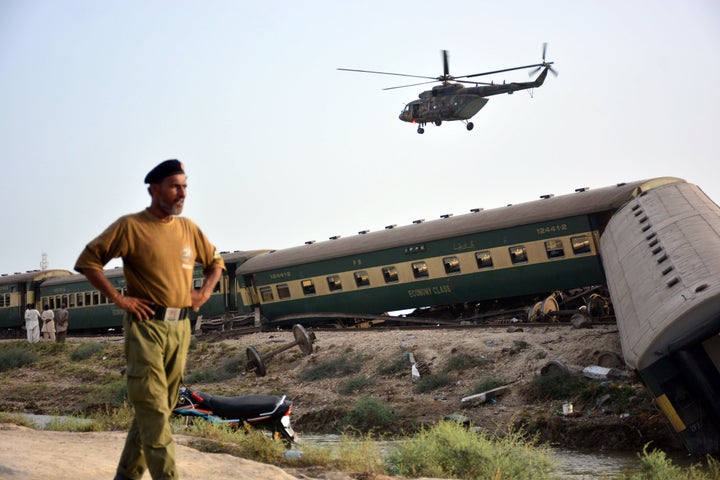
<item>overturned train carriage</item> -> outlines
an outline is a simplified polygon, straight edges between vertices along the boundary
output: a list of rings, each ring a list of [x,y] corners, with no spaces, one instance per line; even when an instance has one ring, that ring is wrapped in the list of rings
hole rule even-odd
[[[682,181],[656,187],[641,189],[638,195],[614,215],[600,241],[603,263],[621,337],[622,347],[626,363],[636,370],[654,396],[657,403],[690,453],[720,453],[720,209],[696,186]]]

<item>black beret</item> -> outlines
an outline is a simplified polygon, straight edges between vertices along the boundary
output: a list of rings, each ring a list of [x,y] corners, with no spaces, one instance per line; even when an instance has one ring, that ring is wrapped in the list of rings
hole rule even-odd
[[[159,164],[148,173],[145,178],[144,183],[148,184],[155,183],[160,183],[166,177],[177,174],[184,174],[184,168],[182,163],[174,158],[170,160],[166,160]]]

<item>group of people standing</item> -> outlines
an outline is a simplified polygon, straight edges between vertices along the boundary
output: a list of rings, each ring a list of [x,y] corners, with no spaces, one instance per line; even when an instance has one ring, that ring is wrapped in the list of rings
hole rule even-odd
[[[37,310],[33,304],[28,304],[24,315],[28,342],[32,343],[36,343],[40,341],[40,333],[46,341],[56,341],[60,343],[65,342],[68,326],[69,314],[66,304],[63,304],[56,318],[55,313],[46,305],[43,306],[43,312],[41,313]]]

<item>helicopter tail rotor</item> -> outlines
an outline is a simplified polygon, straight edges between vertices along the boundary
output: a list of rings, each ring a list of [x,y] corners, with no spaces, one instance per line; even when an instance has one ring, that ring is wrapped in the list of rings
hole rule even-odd
[[[529,76],[531,77],[535,75],[544,68],[548,68],[551,73],[556,77],[559,75],[559,72],[551,66],[554,62],[546,62],[547,42],[544,41],[542,51],[542,63],[540,64],[534,69],[529,72]]]

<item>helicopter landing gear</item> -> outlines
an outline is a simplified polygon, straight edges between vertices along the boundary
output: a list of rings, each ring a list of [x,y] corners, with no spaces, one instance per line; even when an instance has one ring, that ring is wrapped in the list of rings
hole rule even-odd
[[[472,122],[468,122],[466,126],[466,128],[469,132],[470,131],[474,128],[474,124]]]
[[[440,125],[441,127],[442,121],[443,120],[437,120],[433,123],[435,123],[435,125],[439,127]]]
[[[424,128],[421,126],[419,126],[417,130],[418,135],[419,134],[423,134],[424,132]]]

